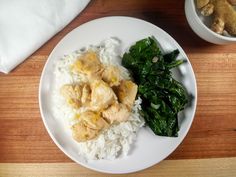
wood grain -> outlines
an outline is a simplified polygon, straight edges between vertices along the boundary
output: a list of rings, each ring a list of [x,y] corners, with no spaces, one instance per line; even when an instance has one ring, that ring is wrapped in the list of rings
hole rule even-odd
[[[8,75],[0,74],[0,163],[47,163],[70,162],[72,161],[62,153],[51,140],[45,129],[40,116],[38,102],[38,89],[41,72],[49,54],[55,46],[65,35],[78,26],[86,22],[96,18],[113,15],[125,15],[140,18],[149,21],[162,28],[173,36],[185,50],[192,64],[196,75],[198,88],[198,103],[196,115],[191,128],[187,136],[183,142],[167,159],[173,160],[180,159],[216,158],[223,157],[236,157],[236,53],[236,44],[224,46],[218,46],[205,42],[195,35],[189,27],[186,21],[184,13],[184,1],[162,0],[164,1],[148,0],[121,0],[117,1],[99,0],[93,0],[86,9],[63,30],[56,35]],[[10,169],[15,167],[24,171],[26,167],[35,169],[34,164],[28,166],[14,164],[12,167],[7,164],[3,164],[0,169]],[[172,167],[176,170],[182,166],[169,160],[163,163]],[[213,164],[207,161],[206,165],[216,168],[215,164],[219,161],[216,159]],[[63,164],[67,170],[67,165],[78,172],[74,164]],[[188,162],[197,163],[203,161],[181,161],[184,165],[188,165]],[[152,167],[149,175],[155,174],[155,167]],[[78,166],[85,176],[86,170]],[[52,164],[51,169],[60,170]],[[179,171],[179,174],[188,175],[183,171]],[[38,167],[43,170],[47,164]],[[161,167],[157,166],[158,174]],[[192,169],[199,167],[193,165]],[[163,168],[163,174],[167,168]],[[212,175],[214,171],[208,171]]]
[[[235,157],[236,155],[236,101],[236,53],[221,54],[193,53],[188,54],[196,74],[198,85],[198,105],[195,119],[189,133],[184,141],[168,159],[182,159],[201,158],[224,157]],[[49,137],[42,123],[39,111],[38,102],[38,87],[40,74],[44,63],[47,56],[30,57],[26,62],[9,75],[1,75],[0,80],[0,122],[1,126],[0,133],[0,162],[71,162],[56,146]]]
[[[85,168],[74,163],[30,163],[26,164],[16,163],[4,163],[0,164],[0,177],[29,177],[27,176],[40,177],[44,176],[51,177],[56,177],[60,176],[67,177],[72,177],[76,176],[81,177],[119,177],[123,176],[132,177],[147,177],[145,176],[153,177],[175,177],[179,176],[184,177],[233,177],[236,173],[236,168],[234,168],[236,164],[236,158],[221,158],[221,159],[187,160],[165,160],[157,165],[154,166],[140,172],[130,174],[122,175],[115,175],[100,173],[91,170],[89,171]],[[213,168],[215,170],[209,170]]]

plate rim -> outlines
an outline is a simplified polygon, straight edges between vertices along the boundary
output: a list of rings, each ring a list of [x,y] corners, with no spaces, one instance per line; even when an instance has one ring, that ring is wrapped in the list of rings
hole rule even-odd
[[[161,162],[162,161],[175,151],[183,141],[188,133],[192,125],[193,121],[195,117],[197,106],[198,94],[196,77],[191,63],[187,55],[183,49],[175,39],[165,31],[161,28],[145,20],[134,17],[126,16],[104,16],[106,17],[96,18],[94,19],[86,22],[78,26],[69,32],[58,42],[50,53],[44,65],[40,78],[38,93],[39,106],[40,110],[40,114],[43,121],[43,123],[49,135],[53,141],[57,146],[65,155],[78,164],[89,169],[99,172],[109,174],[127,174],[137,172],[151,167]],[[42,107],[42,98],[41,100],[42,95],[41,91],[42,89],[43,77],[45,74],[46,66],[47,66],[50,59],[59,46],[63,43],[64,39],[70,34],[77,30],[79,28],[88,24],[108,19],[110,18],[114,18],[127,20],[138,21],[142,23],[145,23],[159,30],[166,35],[172,40],[174,41],[177,46],[181,49],[181,53],[185,56],[187,61],[190,66],[190,69],[193,75],[194,88],[195,92],[195,98],[191,121],[189,123],[188,128],[184,130],[183,135],[179,142],[177,143],[175,148],[174,148],[169,152],[167,156],[151,164],[146,165],[141,168],[131,170],[124,172],[117,172],[119,171],[114,172],[107,170],[98,169],[90,166],[83,162],[77,160],[71,155],[66,152],[62,146],[58,143],[56,139],[51,132],[44,115]]]

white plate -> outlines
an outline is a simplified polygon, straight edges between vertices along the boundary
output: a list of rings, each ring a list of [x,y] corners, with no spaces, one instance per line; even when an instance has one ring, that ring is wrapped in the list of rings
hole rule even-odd
[[[39,90],[39,101],[41,114],[45,126],[48,132],[55,143],[66,155],[76,162],[88,168],[98,171],[108,173],[128,173],[138,171],[149,167],[161,161],[174,151],[182,141],[186,135],[192,123],[195,113],[197,98],[197,93],[196,82],[193,70],[187,57],[183,50],[173,38],[164,31],[150,23],[138,19],[127,17],[105,17],[88,22],[78,27],[68,34],[59,42],[50,55],[42,73]],[[128,156],[111,161],[105,160],[96,161],[85,163],[77,153],[75,142],[62,123],[55,118],[52,113],[52,108],[50,105],[52,94],[52,84],[55,78],[53,73],[55,61],[63,56],[83,47],[92,44],[98,44],[103,40],[110,37],[118,37],[122,42],[122,51],[126,50],[136,41],[147,37],[149,36],[155,36],[161,45],[164,51],[171,51],[177,48],[180,52],[180,58],[184,58],[188,61],[180,66],[180,72],[174,72],[175,77],[183,83],[187,89],[189,94],[193,96],[190,106],[185,109],[180,116],[180,127],[179,136],[175,138],[155,136],[148,127],[142,128],[139,132],[136,140]]]

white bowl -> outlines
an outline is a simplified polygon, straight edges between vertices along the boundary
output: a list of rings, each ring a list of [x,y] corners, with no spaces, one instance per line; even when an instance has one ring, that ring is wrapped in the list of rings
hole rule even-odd
[[[221,35],[214,32],[208,27],[207,26],[209,22],[210,21],[204,21],[205,19],[201,19],[200,15],[198,15],[197,11],[196,13],[195,0],[185,0],[185,14],[188,22],[193,31],[200,37],[205,40],[211,43],[217,44],[221,44],[221,45],[225,44],[236,43],[236,37],[230,37]],[[203,24],[203,20],[204,22]]]

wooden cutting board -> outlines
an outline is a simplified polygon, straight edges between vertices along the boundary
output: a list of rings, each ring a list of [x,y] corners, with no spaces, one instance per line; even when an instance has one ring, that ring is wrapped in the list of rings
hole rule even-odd
[[[228,177],[235,176],[236,172],[236,44],[224,46],[219,46],[208,43],[202,40],[194,34],[188,25],[184,13],[184,1],[164,0],[92,0],[88,7],[63,30],[50,40],[19,66],[8,75],[0,74],[0,177],[21,176],[84,176],[88,177],[93,176],[112,176],[92,171],[74,163],[60,151],[50,138],[44,127],[39,111],[38,100],[38,89],[40,76],[44,65],[48,56],[57,43],[69,32],[83,23],[99,17],[117,15],[122,15],[140,18],[148,21],[158,26],[170,34],[183,48],[187,54],[191,62],[196,75],[198,88],[198,103],[196,115],[191,128],[187,136],[178,148],[164,161],[146,170],[125,176],[128,176],[223,176]]]

